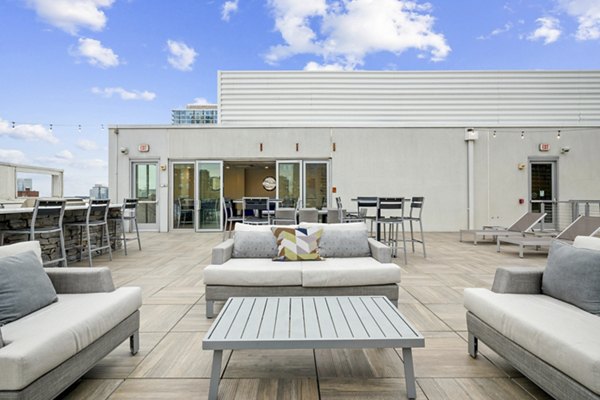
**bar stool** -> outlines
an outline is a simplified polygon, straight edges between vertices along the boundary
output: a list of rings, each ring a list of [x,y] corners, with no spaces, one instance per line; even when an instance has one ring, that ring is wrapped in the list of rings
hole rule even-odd
[[[245,197],[242,199],[243,203],[243,214],[242,212],[243,223],[247,224],[262,225],[266,225],[270,224],[270,219],[268,215],[265,216],[263,213],[269,210],[269,197],[257,197],[255,198]]]
[[[404,263],[407,264],[406,242],[404,220],[405,222],[404,211],[404,206],[405,200],[402,196],[398,198],[378,198],[377,203],[377,214],[375,222],[378,226],[383,224],[384,239],[379,241],[386,244],[392,248],[392,256],[397,257],[398,241],[398,229],[400,225],[402,229],[402,237],[404,256]],[[400,214],[382,216],[382,211],[395,212]],[[388,225],[388,232],[386,237],[386,225]]]
[[[373,227],[376,217],[375,215],[369,216],[368,213],[368,207],[376,207],[377,203],[377,197],[371,197],[359,196],[356,198],[357,204],[357,215],[362,217],[365,221],[370,220],[370,226],[369,230],[371,237],[373,234]]]
[[[119,217],[112,217],[108,219],[115,222],[115,234],[112,239],[114,240],[116,250],[116,241],[123,241],[124,253],[127,256],[127,241],[137,240],[139,249],[141,252],[141,243],[138,226],[136,215],[138,199],[129,198],[125,198],[122,203]],[[127,237],[125,230],[125,221],[129,221],[130,233],[132,224],[135,225],[136,237]],[[118,237],[116,233],[116,225],[120,220],[121,231]]]
[[[80,261],[82,258],[84,246],[87,250],[88,258],[90,267],[92,267],[92,258],[94,252],[107,249],[109,254],[109,258],[112,262],[112,253],[111,249],[107,218],[110,199],[92,199],[89,203],[86,215],[85,221],[70,222],[63,225],[67,228],[79,228],[79,243],[77,246]],[[90,232],[90,228],[99,228],[102,234],[100,242],[100,245],[92,245],[92,238]],[[83,232],[85,228],[85,234],[86,246],[83,245]]]
[[[359,222],[364,222],[364,218],[363,218],[357,213],[351,213],[344,209],[342,204],[341,197],[336,197],[336,204],[338,208],[338,218],[340,223]]]
[[[10,229],[0,231],[0,245],[4,244],[4,234],[28,235],[28,241],[35,241],[35,234],[46,234],[58,232],[59,233],[61,252],[61,257],[51,260],[47,260],[43,262],[44,267],[50,264],[62,262],[64,267],[67,267],[67,262],[64,237],[63,224],[63,220],[66,204],[66,200],[62,199],[41,199],[37,198],[35,203],[31,221],[28,229]]]
[[[423,254],[426,259],[426,254],[425,241],[423,231],[422,218],[421,220],[424,201],[424,197],[413,197],[411,201],[411,205],[409,217],[404,218],[410,222],[410,232],[411,236],[412,252],[415,253],[415,242],[422,244],[423,248]],[[413,222],[419,222],[420,230],[420,240],[414,238],[413,226]],[[413,216],[413,210],[419,209],[418,216]]]
[[[239,222],[243,222],[243,217],[235,215],[233,209],[233,204],[232,200],[224,197],[222,199],[222,206],[225,220],[224,227],[223,240],[225,240],[226,236],[230,238],[231,236],[231,232],[233,231],[234,223]]]

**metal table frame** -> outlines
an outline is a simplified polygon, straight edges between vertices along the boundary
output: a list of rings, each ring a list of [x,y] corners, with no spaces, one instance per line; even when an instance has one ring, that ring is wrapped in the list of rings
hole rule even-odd
[[[402,348],[407,394],[409,399],[416,399],[416,388],[412,356],[412,347],[424,347],[425,342],[424,338],[385,296],[340,296],[336,297],[234,297],[229,299],[203,340],[203,350],[214,350],[208,399],[217,400],[221,371],[223,350],[258,349],[325,349],[348,348]]]

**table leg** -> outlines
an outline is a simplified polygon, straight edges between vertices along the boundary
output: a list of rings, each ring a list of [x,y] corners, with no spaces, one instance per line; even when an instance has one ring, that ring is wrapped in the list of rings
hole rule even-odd
[[[223,350],[215,350],[213,354],[213,358],[211,376],[210,382],[208,400],[217,400],[218,394],[218,390],[220,379],[222,360]]]
[[[402,351],[403,355],[405,378],[408,399],[416,399],[416,388],[414,372],[412,354],[411,348],[403,348]]]

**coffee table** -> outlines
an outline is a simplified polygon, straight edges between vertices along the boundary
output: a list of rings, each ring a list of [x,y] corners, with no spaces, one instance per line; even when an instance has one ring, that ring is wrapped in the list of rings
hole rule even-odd
[[[416,399],[416,390],[412,356],[412,347],[424,347],[425,343],[424,338],[385,296],[360,296],[310,297],[235,297],[229,299],[207,333],[203,341],[203,350],[214,350],[209,393],[209,400],[216,400],[219,387],[223,350],[255,349],[324,349],[347,348],[402,348],[407,394],[409,399]]]

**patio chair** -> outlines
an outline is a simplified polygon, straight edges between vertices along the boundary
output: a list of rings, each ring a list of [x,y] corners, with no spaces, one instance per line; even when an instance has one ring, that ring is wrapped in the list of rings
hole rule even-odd
[[[336,197],[336,203],[338,210],[338,218],[340,223],[357,222],[364,222],[364,218],[363,218],[358,214],[349,212],[343,208],[341,197]],[[367,212],[364,209],[363,212]]]
[[[304,222],[311,223],[317,223],[319,219],[318,209],[314,208],[301,208],[298,213],[298,219],[300,223]]]
[[[243,222],[243,217],[235,215],[233,207],[233,203],[231,199],[222,197],[222,206],[224,217],[224,225],[223,240],[225,240],[227,235],[230,239],[233,229],[235,222]]]
[[[490,226],[480,230],[460,230],[460,242],[462,242],[464,232],[467,233],[473,234],[474,238],[474,244],[477,245],[477,236],[492,236],[495,241],[498,237],[523,236],[526,232],[530,230],[546,216],[546,213],[527,212],[517,220],[517,221],[507,228]]]
[[[378,240],[392,248],[392,257],[397,257],[397,253],[400,239],[402,242],[403,248],[404,264],[407,265],[407,255],[405,229],[404,223],[406,219],[404,214],[405,206],[405,198],[401,197],[395,198],[378,198],[377,203],[377,214],[375,223],[378,228],[382,226],[383,237]],[[399,237],[399,228],[401,228],[402,238]],[[386,215],[381,214],[386,213]]]
[[[281,207],[275,210],[275,216],[271,223],[274,225],[296,225],[296,209],[288,207]]]
[[[269,197],[244,197],[242,200],[243,207],[242,218],[242,222],[246,224],[261,225],[266,225],[270,224],[270,220],[269,215],[265,212],[269,211]]]
[[[600,231],[600,217],[588,216],[579,216],[575,221],[568,226],[555,237],[544,237],[529,235],[521,237],[497,237],[497,251],[500,252],[500,244],[503,243],[515,244],[519,246],[519,257],[523,258],[523,252],[525,247],[534,247],[538,249],[542,247],[549,247],[553,240],[559,240],[570,243],[574,241],[576,236],[593,236]]]

